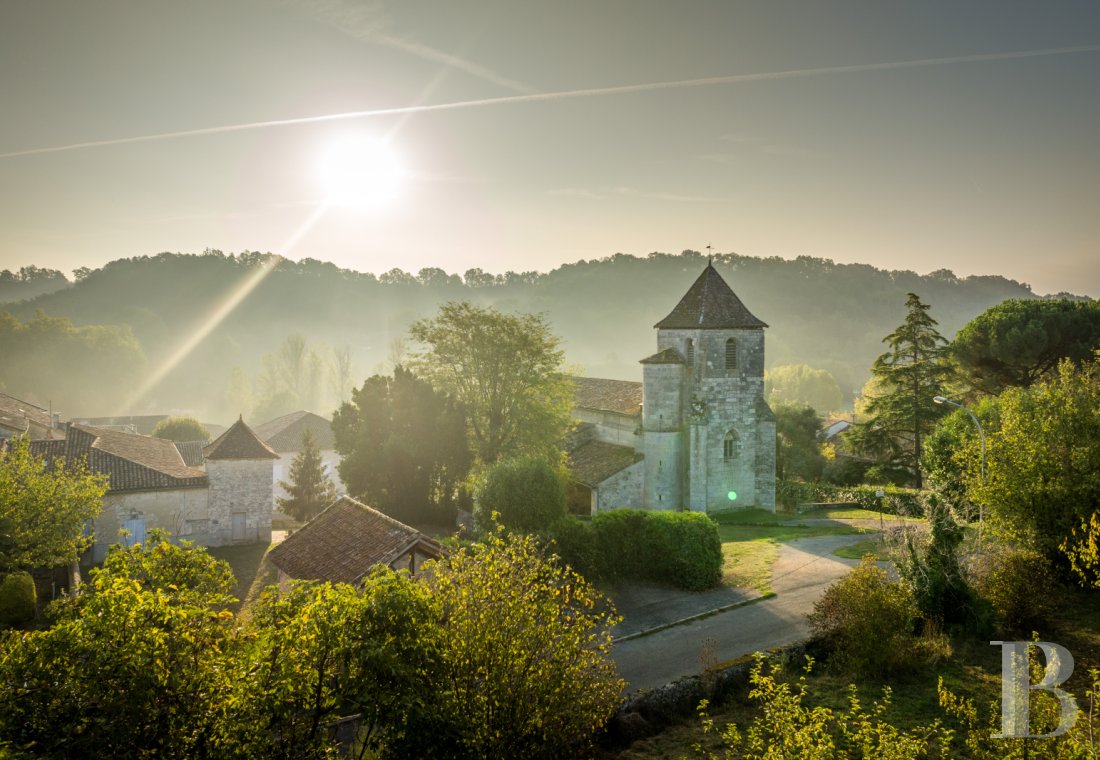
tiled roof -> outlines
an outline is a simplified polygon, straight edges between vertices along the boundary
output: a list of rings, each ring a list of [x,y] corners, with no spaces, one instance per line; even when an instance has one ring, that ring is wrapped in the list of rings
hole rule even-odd
[[[277,568],[292,578],[347,583],[358,583],[376,564],[388,565],[414,546],[423,552],[440,556],[445,552],[435,540],[392,518],[345,495],[272,549],[268,555]]]
[[[582,377],[572,377],[574,384],[574,406],[578,408],[613,412],[633,416],[641,413],[642,397],[642,382]]]
[[[72,421],[102,429],[120,429],[145,435],[150,435],[157,424],[171,416],[166,414],[156,415],[127,415],[103,417],[74,417]],[[203,422],[201,423],[212,437],[216,437],[226,431],[226,427],[213,423]]]
[[[684,364],[685,360],[681,354],[674,348],[668,348],[639,361],[643,364]]]
[[[226,431],[202,450],[206,460],[269,459],[278,459],[279,455],[257,437],[255,433],[240,419]]]
[[[49,430],[52,426],[51,416],[48,410],[4,393],[0,393],[0,426],[22,433],[26,432],[32,425]]]
[[[760,328],[768,327],[765,323],[752,315],[712,265],[708,265],[669,315],[654,326],[659,329],[705,329]]]
[[[319,450],[330,450],[334,448],[334,438],[330,420],[309,411],[297,411],[269,421],[255,427],[254,431],[258,437],[274,450],[281,453],[291,453],[300,451],[302,434],[306,429],[310,430]]]
[[[569,467],[574,479],[586,486],[595,487],[613,475],[643,458],[642,454],[638,453],[631,447],[614,445],[609,443],[594,440],[586,443],[569,453]]]
[[[203,448],[206,441],[189,441],[187,442],[173,442],[187,466],[198,467],[204,463]]]
[[[50,464],[58,460],[73,461],[86,461],[90,471],[109,475],[109,492],[205,487],[208,483],[205,471],[187,465],[175,445],[171,441],[124,432],[105,430],[78,424],[70,424],[64,441],[31,441],[31,450],[34,454],[45,457]]]

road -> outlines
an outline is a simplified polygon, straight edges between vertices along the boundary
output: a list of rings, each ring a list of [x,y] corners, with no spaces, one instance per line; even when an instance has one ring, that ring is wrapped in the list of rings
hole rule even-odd
[[[826,587],[847,573],[858,562],[840,558],[832,554],[836,548],[872,538],[870,534],[809,537],[783,545],[772,569],[772,589],[777,596],[707,618],[615,645],[613,656],[628,684],[627,691],[659,687],[682,676],[699,673],[704,642],[712,639],[717,662],[725,662],[753,652],[794,643],[807,638],[809,628],[805,618]]]

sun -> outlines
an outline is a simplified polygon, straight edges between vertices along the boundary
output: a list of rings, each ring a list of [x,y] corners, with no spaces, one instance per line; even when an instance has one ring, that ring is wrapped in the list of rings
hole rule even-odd
[[[327,204],[365,208],[374,208],[382,206],[393,200],[398,194],[404,178],[404,172],[397,153],[388,143],[363,134],[344,135],[330,142],[321,153],[317,165],[318,176]]]

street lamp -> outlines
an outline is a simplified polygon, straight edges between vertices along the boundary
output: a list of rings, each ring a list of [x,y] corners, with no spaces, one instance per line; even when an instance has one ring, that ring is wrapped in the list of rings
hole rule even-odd
[[[970,409],[960,403],[948,399],[943,396],[938,395],[933,398],[934,402],[938,404],[946,404],[963,410],[968,414],[976,426],[980,435],[981,447],[981,459],[980,472],[983,485],[985,480],[986,446],[984,431],[980,422]],[[984,511],[981,503],[979,503],[979,524],[978,547],[980,552],[982,544],[983,513]]]

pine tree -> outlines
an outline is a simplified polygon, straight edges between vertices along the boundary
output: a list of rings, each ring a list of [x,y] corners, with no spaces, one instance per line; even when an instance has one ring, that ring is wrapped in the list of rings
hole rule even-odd
[[[922,442],[945,410],[932,399],[943,392],[943,386],[948,372],[944,359],[946,341],[936,328],[937,322],[929,314],[929,306],[922,303],[916,294],[909,292],[906,303],[907,314],[903,323],[883,340],[891,349],[874,360],[871,371],[880,391],[867,400],[864,412],[866,419],[856,426],[855,444],[863,452],[877,457],[880,465],[902,469],[911,476],[914,487],[922,488],[920,464]]]
[[[289,496],[277,498],[277,503],[282,511],[300,521],[309,521],[333,502],[337,497],[336,487],[325,472],[318,447],[310,429],[305,429],[302,434],[300,450],[291,462],[290,479],[279,483]]]

